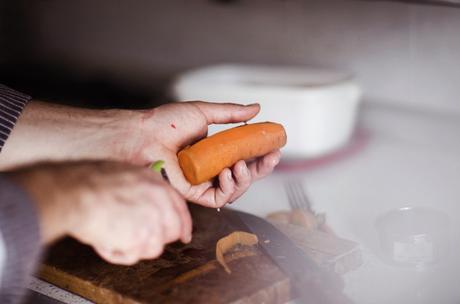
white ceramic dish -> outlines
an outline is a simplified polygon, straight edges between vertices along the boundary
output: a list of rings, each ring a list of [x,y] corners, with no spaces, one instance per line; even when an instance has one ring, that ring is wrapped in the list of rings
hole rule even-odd
[[[273,121],[282,123],[285,127],[288,135],[288,142],[282,155],[290,157],[313,158],[333,151],[344,145],[351,136],[354,126],[361,90],[350,75],[340,72],[303,68],[264,66],[232,65],[219,65],[189,71],[179,76],[173,85],[172,90],[176,100],[203,100],[207,101],[248,103],[257,102],[261,103],[261,111],[254,121]],[[225,127],[220,126],[210,128],[210,134]]]

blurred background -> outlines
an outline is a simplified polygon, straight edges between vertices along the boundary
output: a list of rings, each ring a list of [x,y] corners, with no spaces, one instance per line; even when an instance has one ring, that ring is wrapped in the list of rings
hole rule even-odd
[[[363,252],[363,266],[345,276],[347,294],[357,303],[459,303],[460,292],[456,286],[460,264],[456,253],[460,245],[459,231],[460,161],[460,9],[455,1],[264,0],[201,0],[115,1],[95,0],[75,1],[33,0],[0,1],[0,82],[44,100],[96,108],[145,108],[180,99],[202,99],[223,101],[262,102],[262,119],[280,121],[287,126],[290,146],[277,174],[255,185],[235,206],[262,216],[269,212],[290,207],[281,182],[287,178],[301,180],[316,211],[327,213],[328,223],[341,236],[359,243]],[[389,241],[378,219],[396,230],[394,214],[408,206],[416,210],[406,219],[418,227],[397,231],[406,242],[398,256],[384,250]],[[410,260],[427,258],[435,267],[398,267],[385,262],[385,255],[390,259],[401,258],[413,266]],[[420,224],[438,216],[449,218],[433,226]],[[413,233],[425,235],[425,239],[414,242]],[[47,291],[38,284],[34,289]]]
[[[48,0],[26,1],[1,1],[0,18],[0,48],[1,80],[40,98],[65,100],[81,99],[95,106],[118,106],[135,107],[168,100],[167,84],[184,70],[217,63],[247,63],[307,66],[344,70],[354,74],[363,88],[365,101],[387,103],[445,112],[460,112],[459,91],[460,70],[453,67],[460,65],[460,34],[460,9],[450,7],[378,1],[332,0],[255,0],[135,1],[62,1]]]

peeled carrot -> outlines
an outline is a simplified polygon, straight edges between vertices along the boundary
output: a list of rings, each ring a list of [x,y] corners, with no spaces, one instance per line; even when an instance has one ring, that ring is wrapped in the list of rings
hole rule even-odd
[[[206,138],[180,151],[178,154],[179,163],[186,178],[193,186],[202,183],[211,179],[218,175],[225,168],[230,167],[240,160],[245,160],[264,155],[285,145],[287,138],[285,130],[281,124],[270,122],[264,122],[244,125],[223,131]]]

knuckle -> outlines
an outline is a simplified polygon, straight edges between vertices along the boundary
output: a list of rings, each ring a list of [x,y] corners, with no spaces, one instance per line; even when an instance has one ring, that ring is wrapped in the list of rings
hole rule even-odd
[[[179,238],[181,233],[181,222],[178,218],[174,218],[174,220],[169,221],[168,225],[167,225],[166,230],[165,232],[166,236],[165,238],[169,240],[167,241],[173,241]]]
[[[148,255],[146,255],[150,258],[154,258],[158,257],[162,254],[164,249],[164,245],[160,243],[155,243],[149,248]]]
[[[241,175],[237,177],[236,181],[237,187],[243,187],[249,185],[251,182],[251,177],[248,173],[248,175]]]
[[[136,255],[129,255],[131,256],[127,256],[124,260],[124,264],[130,266],[131,266],[137,263],[140,259],[140,257]]]
[[[173,235],[172,233],[174,239],[178,239],[179,238],[181,234],[182,226],[181,221],[178,219],[174,225],[173,231]]]
[[[251,184],[251,180],[243,180],[245,181],[241,181],[237,184],[236,189],[235,193],[236,192],[243,192],[247,190]]]

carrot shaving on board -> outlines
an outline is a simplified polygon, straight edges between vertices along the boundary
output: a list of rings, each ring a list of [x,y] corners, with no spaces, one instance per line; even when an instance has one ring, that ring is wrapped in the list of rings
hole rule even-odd
[[[290,224],[303,227],[308,231],[317,229],[320,224],[325,220],[323,214],[316,215],[308,211],[297,209],[289,211],[280,211],[271,213],[266,216],[267,219],[270,220],[287,224]]]
[[[258,239],[256,235],[247,232],[239,231],[235,231],[225,237],[219,239],[216,245],[216,258],[218,262],[222,265],[226,272],[230,274],[232,272],[228,266],[225,261],[224,254],[231,250],[234,247],[238,245],[251,246],[258,244]]]
[[[289,211],[281,211],[270,213],[265,217],[270,221],[286,224],[289,224],[298,226],[303,227],[306,229],[305,231],[319,230],[331,234],[335,234],[330,227],[326,224],[326,215],[323,213],[315,214],[309,211],[305,210],[297,209]]]

